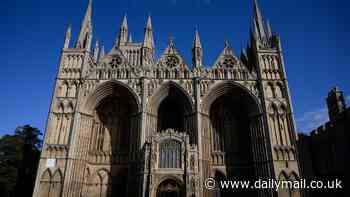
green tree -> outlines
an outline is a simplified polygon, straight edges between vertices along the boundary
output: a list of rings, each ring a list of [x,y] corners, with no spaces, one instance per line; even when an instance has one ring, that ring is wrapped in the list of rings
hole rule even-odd
[[[0,140],[0,196],[7,197],[23,196],[23,197],[32,195],[34,185],[37,166],[39,159],[40,155],[40,151],[42,140],[40,139],[41,133],[37,128],[32,127],[29,125],[25,125],[16,128],[14,135],[7,135],[3,136]]]

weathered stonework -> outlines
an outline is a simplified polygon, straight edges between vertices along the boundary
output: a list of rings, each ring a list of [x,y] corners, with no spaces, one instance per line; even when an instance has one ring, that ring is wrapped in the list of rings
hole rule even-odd
[[[105,54],[104,49],[98,42],[91,52],[92,30],[92,22],[91,18],[92,6],[90,1],[75,47],[70,47],[71,27],[67,31],[48,120],[45,139],[33,197],[60,196],[70,197],[145,196],[180,196],[195,197],[210,196],[214,193],[203,188],[203,181],[208,177],[249,180],[266,179],[298,179],[299,171],[295,147],[296,139],[292,109],[279,36],[271,33],[269,25],[265,27],[258,5],[254,4],[254,25],[249,46],[237,58],[227,41],[221,54],[211,68],[202,64],[203,53],[198,32],[196,31],[192,49],[192,66],[187,65],[171,39],[159,60],[155,60],[154,55],[155,50],[151,20],[149,17],[145,30],[145,40],[141,43],[136,43],[129,40],[127,21],[124,17],[118,38],[110,52]],[[288,191],[261,190],[249,191],[247,195],[262,196],[301,196],[298,190]],[[220,196],[233,195],[225,191]],[[246,192],[237,193],[234,195],[245,195]]]

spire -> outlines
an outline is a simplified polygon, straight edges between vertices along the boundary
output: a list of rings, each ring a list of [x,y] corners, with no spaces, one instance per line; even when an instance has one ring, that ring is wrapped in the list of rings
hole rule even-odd
[[[174,43],[173,38],[172,36],[169,36],[168,41],[168,46],[173,47],[174,47]]]
[[[123,18],[123,19],[120,29],[117,41],[116,42],[118,47],[125,44],[128,40],[128,30],[127,15],[125,14]]]
[[[230,46],[229,41],[226,39],[225,38],[224,44],[224,48],[229,48]]]
[[[84,48],[88,50],[90,50],[91,45],[92,33],[92,0],[89,0],[88,6],[82,23],[78,39],[76,45],[77,48]]]
[[[152,26],[151,18],[152,17],[148,16],[147,23],[145,29],[144,38],[143,47],[149,48],[150,49],[154,49],[155,45],[154,47],[154,42]]]
[[[193,48],[202,48],[201,44],[200,39],[199,33],[197,28],[196,27],[195,33],[195,37],[193,43]]]
[[[254,19],[252,26],[253,26],[252,29],[253,38],[256,40],[258,40],[260,38],[259,33],[259,31],[258,26],[256,21]]]
[[[258,4],[257,0],[254,0],[254,15],[255,19],[262,19],[262,15]]]
[[[71,24],[69,24],[66,31],[65,35],[64,46],[65,49],[70,47],[69,46],[69,45],[71,37]]]
[[[151,17],[149,14],[147,21],[146,28],[152,30],[152,26]]]
[[[249,60],[248,59],[247,53],[245,48],[242,47],[241,50],[241,59],[243,59],[245,61]]]
[[[128,42],[131,43],[133,42],[131,33],[130,32]]]
[[[196,27],[194,41],[193,40],[192,54],[192,61],[193,67],[197,68],[202,66],[202,62],[203,54],[202,48],[200,40],[199,32],[198,31]]]
[[[101,60],[105,55],[105,50],[103,45],[102,44],[101,50],[99,56],[99,61],[101,61]]]
[[[127,17],[126,13],[123,18],[123,19],[122,23],[121,28],[128,29]]]
[[[266,25],[266,31],[268,38],[271,38],[272,36],[272,30],[271,25],[269,20],[267,20]]]
[[[94,51],[94,57],[96,61],[98,60],[99,50],[100,50],[99,46],[99,42],[100,41],[96,40]]]
[[[255,24],[254,23],[255,27],[254,28],[257,34],[258,34],[258,38],[261,39],[266,38],[265,30],[264,26],[263,19],[259,6],[257,0],[254,0],[254,15],[253,19]]]
[[[174,41],[173,42],[173,37],[171,36],[169,36],[168,40],[168,44],[167,48],[166,48],[164,53],[167,54],[176,54],[177,52],[175,48]]]
[[[233,51],[228,40],[229,39],[225,39],[224,44],[224,48],[222,52],[222,55],[231,55],[235,57],[236,57],[235,53]]]

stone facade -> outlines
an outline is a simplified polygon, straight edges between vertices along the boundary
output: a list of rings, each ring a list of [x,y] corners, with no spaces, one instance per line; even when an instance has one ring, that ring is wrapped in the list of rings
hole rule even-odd
[[[309,190],[306,194],[306,196],[349,196],[349,191],[345,191],[345,181],[349,180],[348,173],[346,173],[348,164],[350,164],[348,155],[350,154],[350,140],[348,131],[350,127],[350,107],[347,108],[343,94],[344,93],[337,88],[333,88],[329,93],[327,99],[327,103],[329,115],[329,121],[323,125],[321,125],[316,129],[310,132],[310,135],[300,133],[299,135],[298,144],[301,172],[304,177],[309,180],[341,180],[344,190],[340,189],[320,190]]]
[[[250,37],[250,44],[237,57],[226,40],[223,50],[212,66],[206,66],[202,64],[203,52],[198,31],[196,31],[192,49],[192,65],[187,65],[175,46],[174,41],[170,39],[167,47],[159,59],[154,58],[155,48],[151,18],[148,18],[144,32],[144,41],[140,43],[131,41],[128,31],[127,17],[123,19],[119,34],[112,49],[107,54],[98,41],[91,51],[92,35],[92,4],[90,0],[75,47],[71,47],[71,26],[67,29],[47,124],[46,133],[33,196],[37,197],[52,196],[78,197],[83,196],[100,197],[115,196],[162,197],[167,196],[196,197],[220,195],[204,188],[203,181],[209,177],[246,180],[271,179],[293,180],[299,177],[296,147],[296,137],[290,95],[284,67],[283,55],[279,36],[273,33],[269,24],[264,22],[258,4],[254,2],[253,26]],[[256,190],[252,191],[235,191],[235,195],[274,196],[301,196],[298,190]],[[223,191],[220,196],[231,196],[230,191]]]

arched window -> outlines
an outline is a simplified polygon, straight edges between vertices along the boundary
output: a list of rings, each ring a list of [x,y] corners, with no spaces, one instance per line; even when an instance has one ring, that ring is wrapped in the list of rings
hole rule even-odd
[[[182,163],[181,156],[181,143],[175,140],[166,140],[160,143],[160,149],[159,154],[160,152],[159,158],[160,162],[159,163],[159,167],[162,168],[181,168],[181,161]]]
[[[276,89],[276,93],[275,93],[277,98],[283,98],[284,97],[283,94],[283,88],[282,84],[277,84]]]

